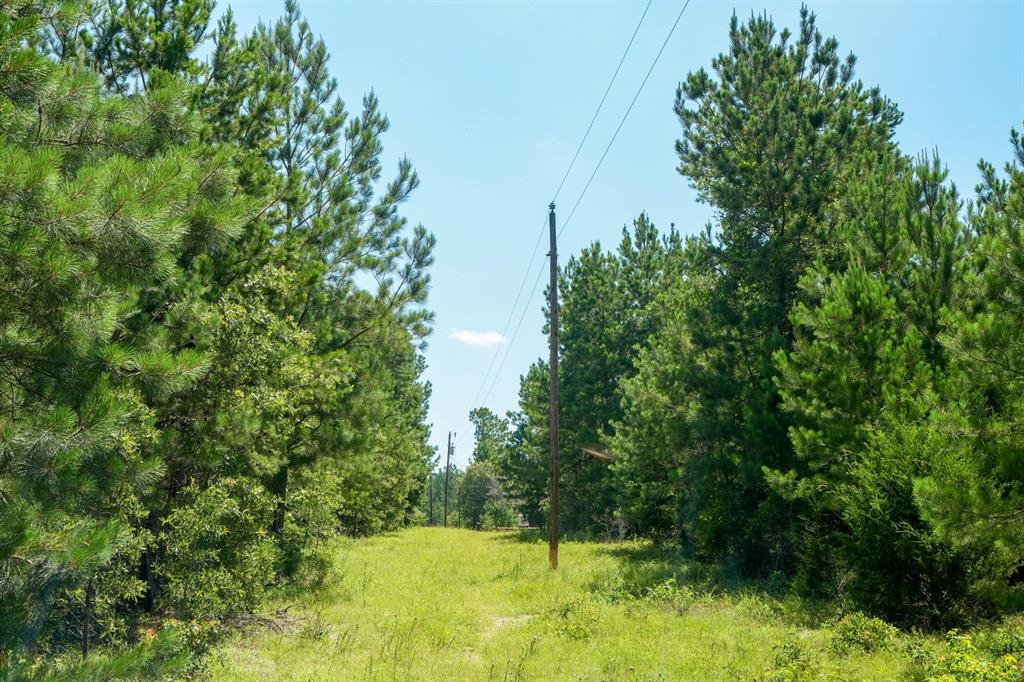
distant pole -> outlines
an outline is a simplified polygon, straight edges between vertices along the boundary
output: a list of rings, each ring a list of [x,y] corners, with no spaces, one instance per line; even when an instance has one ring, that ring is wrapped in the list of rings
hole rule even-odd
[[[428,475],[428,496],[429,522],[429,526],[434,526],[433,487],[433,468]]]
[[[549,205],[550,251],[550,298],[549,305],[550,309],[549,418],[550,445],[549,556],[550,569],[558,569],[559,519],[559,390],[558,386],[559,314],[557,285],[558,271],[557,256],[555,203]]]
[[[452,449],[451,441],[453,433],[449,432],[446,459],[445,479],[444,498],[444,519],[443,523],[444,527],[448,527],[448,509],[449,487],[450,460]]]

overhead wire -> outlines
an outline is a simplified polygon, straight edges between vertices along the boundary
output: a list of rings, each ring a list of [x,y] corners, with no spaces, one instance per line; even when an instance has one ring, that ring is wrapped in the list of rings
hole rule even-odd
[[[505,340],[512,320],[518,307],[525,285],[533,266],[544,231],[542,226],[533,249],[529,262],[522,279],[512,307],[501,334],[502,341]],[[496,361],[503,347],[509,344],[499,343],[492,356],[486,372],[473,400],[472,405],[476,405],[485,386]],[[547,222],[547,217],[545,217],[545,227]]]
[[[493,389],[504,365],[509,355],[509,351],[514,343],[525,318],[526,314],[530,308],[524,305],[519,319],[512,337],[506,347],[506,351],[484,398],[485,403]],[[536,291],[544,271],[543,267],[539,269],[532,289],[529,298],[532,299]],[[544,262],[546,262],[549,255]]]
[[[578,145],[573,157],[558,186],[552,201],[554,203],[561,191],[592,129],[621,68],[630,50],[653,0],[649,0],[641,16],[613,74],[583,137]]]
[[[599,102],[584,134],[580,141],[551,201],[555,203],[584,146],[613,86],[649,10],[653,0],[648,0],[639,20]],[[537,255],[547,222],[547,216],[540,230],[510,312],[500,335],[505,339],[522,297],[522,294]],[[497,346],[473,400],[472,404],[476,405],[485,386],[504,345],[507,348],[511,346],[511,342]],[[495,378],[504,364],[503,358]],[[514,332],[512,339],[516,336]]]
[[[623,127],[638,99],[661,57],[689,4],[691,0],[686,0],[680,10],[661,46],[645,75],[631,101],[590,176],[575,202],[566,219],[562,224],[557,233],[557,237],[560,237],[569,224],[602,165],[616,139]],[[497,380],[514,343],[524,319],[528,307],[524,305],[523,310],[512,337],[505,346],[505,352],[484,398],[485,403],[496,384]],[[543,269],[542,267],[538,272],[530,297],[532,298],[539,284]],[[631,38],[630,46],[634,39]],[[561,191],[561,183],[558,190]],[[562,181],[564,185],[565,176]],[[591,130],[588,128],[588,135]],[[646,16],[646,7],[644,14]]]
[[[686,0],[681,9],[640,85],[614,133],[605,148],[600,158],[583,189],[577,199],[566,219],[556,235],[560,237],[569,224],[577,209],[595,177],[644,88],[681,19],[683,14],[690,3],[690,0]]]

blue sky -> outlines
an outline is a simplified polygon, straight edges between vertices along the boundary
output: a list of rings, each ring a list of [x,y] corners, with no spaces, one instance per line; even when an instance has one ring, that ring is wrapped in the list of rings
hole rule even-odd
[[[384,139],[388,169],[404,154],[412,160],[423,182],[404,210],[412,223],[422,223],[438,237],[430,301],[437,322],[426,352],[433,391],[431,404],[432,442],[442,453],[448,430],[458,432],[455,462],[465,464],[473,446],[468,414],[496,349],[509,347],[500,337],[556,188],[644,8],[644,2],[306,2],[301,5],[314,31],[325,39],[344,101],[356,109],[363,93],[374,89],[393,125]],[[906,116],[897,136],[906,153],[937,149],[963,193],[973,189],[979,157],[1001,164],[1009,157],[1008,130],[1024,123],[1024,0],[979,2],[810,2],[822,33],[838,37],[841,51],[858,55],[857,76],[896,101]],[[726,48],[729,19],[734,10],[742,18],[765,9],[780,27],[798,25],[799,2],[723,3],[692,1],[631,114],[558,245],[563,259],[594,240],[614,248],[623,225],[645,210],[661,228],[673,223],[685,234],[700,230],[712,215],[677,173],[673,145],[680,131],[672,110],[677,83]],[[661,45],[683,2],[654,2],[596,124],[557,202],[564,221]],[[519,377],[534,359],[547,353],[542,330],[542,285],[530,300],[521,330],[485,404],[500,413],[515,408]],[[283,1],[230,2],[243,31],[281,14]],[[545,243],[533,263],[534,272],[544,265]],[[524,298],[535,280],[530,273]]]

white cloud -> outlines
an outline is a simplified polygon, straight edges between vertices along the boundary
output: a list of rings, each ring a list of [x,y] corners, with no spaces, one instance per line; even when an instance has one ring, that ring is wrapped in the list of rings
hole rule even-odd
[[[500,333],[493,331],[479,331],[452,329],[449,335],[449,337],[467,345],[487,348],[498,346],[505,343],[505,337]]]

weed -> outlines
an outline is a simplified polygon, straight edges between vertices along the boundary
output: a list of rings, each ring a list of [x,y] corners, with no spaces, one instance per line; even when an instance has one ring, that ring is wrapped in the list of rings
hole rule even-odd
[[[683,612],[693,605],[697,600],[698,596],[691,587],[678,584],[675,577],[671,577],[659,584],[647,589],[644,596],[649,602],[669,607],[679,613]]]
[[[534,654],[540,641],[540,636],[534,636],[529,641],[520,651],[515,658],[509,658],[506,662],[502,678],[502,682],[522,682],[528,679],[525,675],[525,667],[527,660],[531,658]],[[496,680],[495,669],[492,664],[489,680]]]
[[[764,672],[763,681],[768,682],[803,682],[817,679],[819,676],[820,664],[815,655],[802,642],[786,641],[777,643],[773,650],[773,656],[770,668]]]
[[[554,632],[576,640],[590,639],[596,632],[599,622],[598,608],[593,599],[588,596],[573,596],[562,601],[549,612]]]
[[[1007,654],[994,659],[987,658],[978,648],[970,636],[954,630],[950,632],[947,638],[948,644],[948,652],[942,655],[932,665],[935,674],[928,678],[929,682],[1020,682],[1024,677],[1024,662],[1011,654]]]
[[[975,634],[974,638],[978,648],[984,651],[989,655],[994,657],[1011,656],[1020,660],[1024,660],[1024,626],[1019,625],[1013,626],[1004,625],[990,631],[983,631]]]
[[[495,578],[495,580],[502,580],[507,578],[514,586],[518,583],[523,571],[523,555],[521,551],[516,559],[503,569]]]
[[[316,611],[312,617],[306,620],[301,628],[299,633],[302,638],[313,641],[323,641],[328,639],[333,632],[334,628],[330,621],[324,618],[322,611]]]

